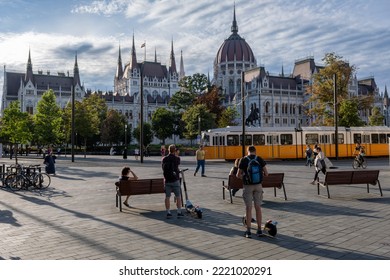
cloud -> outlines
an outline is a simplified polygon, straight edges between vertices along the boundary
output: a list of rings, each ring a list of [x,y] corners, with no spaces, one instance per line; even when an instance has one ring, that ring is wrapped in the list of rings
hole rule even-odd
[[[198,72],[212,75],[214,58],[220,46],[229,35],[233,17],[233,1],[201,0],[124,0],[100,1],[94,0],[71,6],[69,10],[71,18],[65,17],[63,21],[53,21],[52,32],[38,30],[15,33],[0,32],[0,62],[19,71],[25,70],[29,46],[31,48],[34,70],[45,69],[64,71],[73,69],[74,56],[77,51],[81,78],[88,87],[111,91],[118,54],[118,45],[121,44],[123,64],[130,60],[130,49],[134,32],[137,57],[140,62],[144,59],[144,49],[140,49],[140,45],[146,40],[147,60],[154,59],[154,50],[156,49],[158,61],[168,65],[172,39],[178,65],[182,49],[186,74],[191,75]],[[321,60],[326,52],[333,52],[342,56],[358,68],[358,77],[374,75],[382,92],[390,74],[390,65],[382,59],[390,56],[390,43],[389,18],[385,11],[390,11],[390,3],[386,1],[326,0],[308,0],[303,2],[296,0],[271,0],[253,1],[235,0],[236,11],[239,33],[251,47],[259,64],[263,64],[270,73],[279,73],[283,64],[285,73],[292,72],[295,60],[308,56],[314,56],[317,64],[321,64]]]

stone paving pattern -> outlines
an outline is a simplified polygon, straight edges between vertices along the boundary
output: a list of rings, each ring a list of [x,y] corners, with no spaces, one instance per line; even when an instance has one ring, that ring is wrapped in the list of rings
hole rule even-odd
[[[72,163],[71,157],[62,155],[56,161],[57,176],[53,176],[51,185],[46,191],[24,191],[14,192],[0,187],[0,259],[45,260],[111,260],[140,259],[145,260],[198,259],[203,260],[238,259],[297,260],[333,259],[354,259],[373,260],[390,259],[390,184],[389,159],[369,159],[369,169],[380,169],[380,179],[384,196],[380,198],[378,186],[371,186],[368,194],[365,185],[345,186],[330,186],[331,199],[327,199],[325,188],[318,197],[316,186],[309,184],[314,175],[314,169],[304,165],[304,160],[268,162],[268,172],[285,172],[285,183],[288,200],[284,201],[282,191],[278,190],[276,199],[273,194],[273,189],[265,189],[262,220],[271,219],[278,221],[278,239],[253,237],[249,240],[243,237],[244,229],[240,221],[245,209],[241,196],[242,191],[238,192],[233,204],[222,199],[222,181],[227,181],[227,175],[233,163],[218,160],[206,162],[206,177],[193,176],[196,163],[193,157],[182,157],[181,168],[190,168],[185,174],[190,200],[204,209],[203,220],[186,216],[177,220],[175,210],[173,219],[165,219],[164,194],[145,195],[131,197],[129,201],[132,208],[123,207],[122,214],[115,206],[115,183],[123,166],[128,164],[140,178],[154,178],[162,176],[160,157],[145,157],[142,164],[131,156],[126,160],[119,156],[89,156],[77,155]],[[351,158],[331,162],[340,170],[351,170]],[[18,162],[29,164],[40,164],[43,160],[39,158],[21,157]],[[2,157],[0,163],[10,164],[15,161]]]

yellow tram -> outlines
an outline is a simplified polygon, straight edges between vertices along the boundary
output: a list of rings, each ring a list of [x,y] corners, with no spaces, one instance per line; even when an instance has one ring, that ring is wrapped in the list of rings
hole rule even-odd
[[[299,129],[288,127],[245,127],[245,146],[256,145],[257,153],[265,159],[299,159],[305,157],[305,150],[307,144],[313,147],[316,143],[321,147],[326,156],[332,158],[336,157],[335,128],[326,126],[320,126],[316,127],[303,127]],[[356,142],[365,147],[366,156],[389,156],[389,146],[390,128],[385,126],[368,126],[366,127],[338,127],[338,144],[337,142],[338,157],[352,157],[355,151]],[[231,126],[224,128],[211,129],[202,133],[202,142],[205,147],[207,159],[218,159],[233,160],[242,156],[242,126]]]

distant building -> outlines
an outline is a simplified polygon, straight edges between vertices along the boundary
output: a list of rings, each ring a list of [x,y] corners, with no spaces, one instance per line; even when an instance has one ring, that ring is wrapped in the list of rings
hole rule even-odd
[[[75,100],[82,100],[85,96],[85,92],[83,87],[80,82],[80,77],[76,54],[73,72],[73,76],[60,72],[56,75],[52,74],[48,71],[45,73],[40,70],[34,74],[33,70],[33,66],[31,58],[31,53],[29,50],[26,72],[9,72],[4,65],[4,76],[3,93],[1,107],[1,111],[3,114],[4,109],[7,108],[12,101],[19,100],[22,112],[27,112],[33,115],[36,111],[37,104],[45,91],[52,89],[56,96],[57,104],[63,109],[70,100],[72,89],[75,91]]]
[[[141,90],[141,74],[143,79],[144,113],[144,122],[150,122],[153,114],[158,108],[163,107],[167,108],[171,96],[180,90],[178,83],[181,78],[185,76],[182,52],[180,59],[180,68],[178,72],[177,68],[173,45],[173,40],[171,44],[170,61],[169,66],[164,65],[157,61],[157,54],[155,50],[154,61],[148,61],[138,62],[135,49],[134,34],[129,61],[123,67],[122,60],[122,56],[120,46],[117,63],[117,69],[114,78],[114,92],[87,92],[87,95],[92,94],[98,94],[105,100],[108,107],[117,111],[125,116],[131,130],[137,127],[140,121],[141,101],[140,88]]]
[[[245,117],[248,125],[280,127],[289,126],[297,127],[311,125],[314,120],[305,115],[304,104],[309,96],[305,94],[306,86],[313,82],[313,75],[324,67],[316,65],[313,57],[296,60],[292,74],[285,74],[282,65],[281,74],[271,74],[262,66],[258,66],[252,48],[238,33],[238,26],[234,6],[233,19],[231,30],[232,34],[223,42],[218,51],[214,61],[214,76],[213,83],[221,89],[224,96],[225,106],[235,106],[242,116],[242,101],[241,91],[243,70],[245,73]],[[357,96],[374,94],[375,100],[374,105],[380,108],[384,112],[383,99],[373,77],[358,80],[355,75],[351,80],[349,91],[350,96]],[[371,114],[370,110],[360,110],[359,114],[364,122],[368,123],[368,119]],[[241,115],[236,120],[241,121]]]

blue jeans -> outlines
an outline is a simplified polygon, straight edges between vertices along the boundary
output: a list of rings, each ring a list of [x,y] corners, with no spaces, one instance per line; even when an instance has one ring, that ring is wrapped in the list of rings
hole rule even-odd
[[[195,172],[196,174],[201,166],[201,175],[204,175],[205,171],[205,160],[197,160],[197,166]]]

